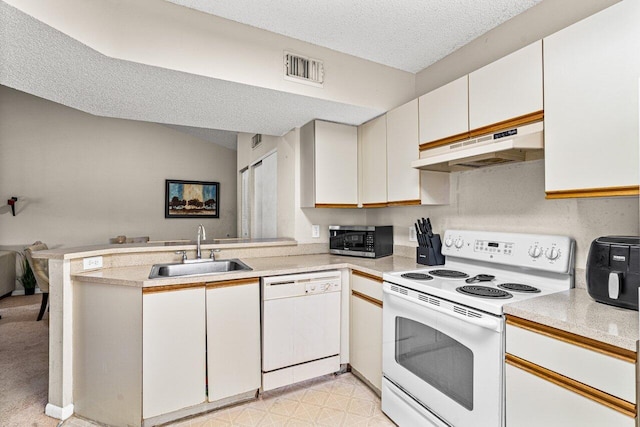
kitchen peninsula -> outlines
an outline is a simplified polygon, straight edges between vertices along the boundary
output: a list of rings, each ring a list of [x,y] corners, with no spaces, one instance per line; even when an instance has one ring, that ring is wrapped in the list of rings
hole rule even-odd
[[[191,243],[161,243],[91,246],[38,252],[38,257],[48,259],[51,284],[49,383],[49,402],[46,409],[48,415],[64,420],[76,412],[79,399],[73,372],[80,368],[73,356],[77,348],[74,336],[80,323],[75,321],[75,314],[84,307],[77,305],[79,296],[78,290],[89,286],[117,287],[135,298],[141,298],[143,293],[155,289],[173,290],[199,283],[258,280],[265,276],[336,269],[343,271],[343,298],[349,292],[348,279],[349,270],[357,270],[367,275],[382,278],[382,272],[406,270],[416,268],[415,259],[399,256],[387,257],[375,260],[334,256],[326,253],[326,245],[299,245],[292,239],[258,239],[254,240],[224,240],[203,242],[202,251],[206,254],[210,250],[220,250],[217,259],[239,258],[251,267],[250,271],[182,277],[148,279],[151,265],[156,263],[179,262],[180,257],[175,252],[186,251],[189,259],[195,258],[195,245]],[[348,302],[343,305],[342,348],[348,348]],[[83,260],[101,257],[102,269],[84,270]],[[348,363],[348,350],[342,352],[343,363]],[[267,248],[271,257],[259,257]],[[110,318],[114,322],[118,320],[118,313],[113,313]],[[98,300],[98,306],[104,304]]]

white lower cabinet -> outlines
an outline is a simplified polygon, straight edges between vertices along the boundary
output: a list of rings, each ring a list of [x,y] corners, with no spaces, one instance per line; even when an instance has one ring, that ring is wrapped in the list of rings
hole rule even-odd
[[[261,385],[260,356],[260,299],[259,280],[255,278],[211,283],[175,285],[141,288],[102,283],[82,283],[74,289],[74,409],[76,414],[109,425],[139,426],[160,424],[253,397]]]
[[[212,402],[259,390],[261,383],[260,352],[260,287],[257,279],[211,283],[207,284],[206,294],[207,354],[208,378],[208,400]]]
[[[510,427],[530,427],[547,426],[568,427],[601,426],[631,427],[636,425],[636,353],[511,316],[507,316],[506,343],[506,424]]]
[[[200,287],[169,291],[153,292],[154,288],[149,288],[152,292],[143,294],[142,321],[143,327],[142,339],[143,379],[142,400],[143,418],[146,419],[205,402],[206,398],[205,391],[206,366],[205,355],[205,286]]]
[[[367,275],[356,271],[352,271],[351,279],[350,316],[350,364],[352,369],[380,394],[382,383],[382,279]]]

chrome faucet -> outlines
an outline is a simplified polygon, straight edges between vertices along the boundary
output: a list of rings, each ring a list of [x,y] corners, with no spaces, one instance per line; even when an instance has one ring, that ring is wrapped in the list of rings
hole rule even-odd
[[[201,224],[199,224],[197,234],[197,244],[196,259],[201,259],[201,240],[206,240],[206,234],[204,226]]]

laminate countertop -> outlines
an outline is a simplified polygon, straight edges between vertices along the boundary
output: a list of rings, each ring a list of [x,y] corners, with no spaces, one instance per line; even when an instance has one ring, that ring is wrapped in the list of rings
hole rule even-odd
[[[585,289],[574,288],[569,290],[505,305],[504,310],[505,314],[511,315],[605,343],[636,352],[639,335],[639,317],[637,311],[614,307],[594,301],[589,295]]]
[[[427,267],[415,263],[415,258],[404,257],[396,255],[375,259],[371,259],[324,254],[266,257],[241,259],[254,270],[240,272],[152,279],[148,278],[152,265],[144,265],[112,268],[73,274],[72,279],[79,282],[106,283],[125,286],[144,287],[175,285],[203,282],[212,282],[337,269],[353,269],[381,279],[384,272],[403,271]],[[622,309],[598,303],[591,299],[586,290],[577,288],[566,291],[505,305],[504,312],[508,314],[633,351],[637,351],[636,346],[639,331],[637,311]]]
[[[303,255],[251,258],[241,259],[253,270],[226,273],[150,279],[148,278],[152,265],[131,266],[112,268],[80,273],[71,275],[73,280],[82,282],[105,283],[124,286],[145,287],[176,285],[201,282],[212,282],[262,277],[269,276],[348,268],[359,271],[381,279],[383,272],[401,271],[426,267],[415,263],[415,258],[411,258],[394,255],[377,259],[371,259],[325,254],[316,254],[312,255]]]

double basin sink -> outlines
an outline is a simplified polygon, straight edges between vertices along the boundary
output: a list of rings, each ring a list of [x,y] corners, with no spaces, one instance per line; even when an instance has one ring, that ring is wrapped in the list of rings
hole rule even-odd
[[[253,269],[238,259],[229,259],[227,260],[207,260],[191,263],[175,263],[157,264],[153,265],[148,279],[186,276],[193,275],[215,274],[244,271],[249,271]]]

